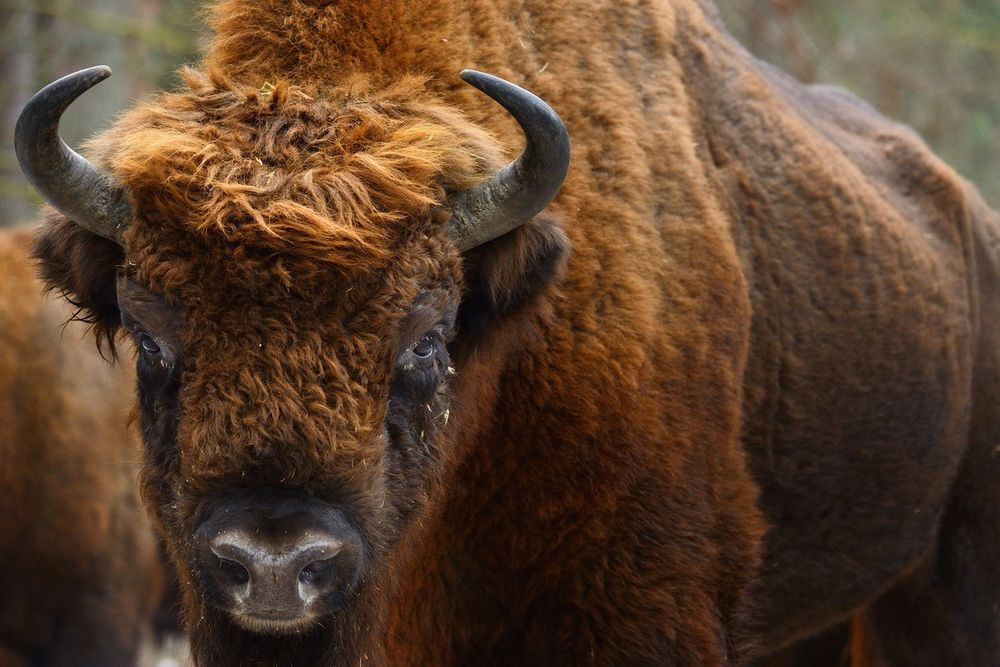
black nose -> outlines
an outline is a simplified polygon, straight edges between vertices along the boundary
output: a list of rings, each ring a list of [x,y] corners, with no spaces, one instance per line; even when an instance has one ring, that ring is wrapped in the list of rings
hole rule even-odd
[[[194,566],[210,602],[229,613],[233,620],[250,630],[273,634],[303,630],[337,607],[359,579],[363,550],[360,535],[340,512],[327,506],[312,507],[308,502],[286,502],[265,506],[232,504],[218,508],[195,534]]]
[[[354,568],[350,558],[340,558],[346,543],[332,536],[307,536],[298,543],[279,547],[251,539],[241,531],[232,530],[220,534],[209,541],[209,549],[217,560],[216,583],[246,609],[259,616],[289,617],[298,614],[337,583],[339,570]]]

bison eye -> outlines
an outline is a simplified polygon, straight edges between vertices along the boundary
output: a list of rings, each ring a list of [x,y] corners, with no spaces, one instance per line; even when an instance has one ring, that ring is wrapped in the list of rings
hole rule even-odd
[[[426,359],[433,355],[436,347],[434,339],[431,335],[426,335],[417,342],[412,351],[415,356],[421,359]]]
[[[150,357],[154,357],[160,354],[160,347],[151,337],[146,334],[139,334],[139,344],[144,354]]]
[[[389,393],[397,398],[404,398],[415,404],[422,404],[433,399],[443,379],[444,373],[448,365],[448,355],[441,332],[437,330],[429,331],[415,343],[405,347],[396,361],[394,377]]]

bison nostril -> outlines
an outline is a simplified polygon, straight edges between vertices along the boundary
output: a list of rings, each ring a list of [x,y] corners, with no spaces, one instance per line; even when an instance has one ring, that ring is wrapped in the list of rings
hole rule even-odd
[[[334,571],[336,557],[333,557],[313,562],[305,566],[299,573],[298,578],[301,583],[310,584],[319,584],[325,580],[330,578]]]
[[[250,574],[246,567],[239,563],[230,559],[219,557],[219,567],[225,577],[232,583],[236,585],[243,585],[250,581]]]
[[[194,542],[196,561],[205,598],[222,611],[228,612],[241,627],[257,632],[283,632],[301,622],[303,629],[327,609],[340,606],[358,581],[361,544],[357,532],[337,512],[323,517],[330,525],[293,516],[298,522],[281,517],[262,519],[257,512],[240,517],[242,523],[224,514],[199,527]]]

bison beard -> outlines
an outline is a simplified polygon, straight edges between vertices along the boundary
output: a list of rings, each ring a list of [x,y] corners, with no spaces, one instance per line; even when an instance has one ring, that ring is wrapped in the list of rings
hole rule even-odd
[[[29,176],[56,207],[37,246],[45,278],[83,304],[106,336],[124,329],[136,345],[146,462],[142,494],[182,579],[188,628],[199,664],[494,664],[715,665],[748,663],[825,632],[784,656],[836,656],[846,617],[858,612],[853,643],[879,660],[909,665],[995,665],[1000,654],[994,595],[1000,587],[1000,499],[995,484],[1000,424],[992,400],[1000,386],[1000,224],[972,188],[930,154],[918,138],[842,92],[802,85],[751,58],[724,33],[705,2],[379,0],[367,3],[224,0],[211,10],[216,37],[201,65],[184,72],[185,86],[133,109],[90,145],[87,163],[53,141],[56,111],[102,73],[95,69],[49,87],[27,110],[18,152]],[[538,93],[560,113],[574,139],[574,163],[551,205],[569,154],[562,126],[544,104],[508,83],[472,74],[475,85],[506,105],[518,122],[455,75],[468,65],[496,71]],[[529,137],[523,160],[501,168],[521,143],[522,127]],[[900,632],[900,613],[925,631]]]

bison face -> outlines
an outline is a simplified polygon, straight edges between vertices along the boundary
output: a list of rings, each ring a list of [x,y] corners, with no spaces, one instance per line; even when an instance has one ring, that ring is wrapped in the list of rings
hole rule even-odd
[[[179,281],[180,289],[153,289],[156,278],[122,275],[116,283],[122,322],[135,341],[141,428],[150,454],[143,481],[146,499],[204,601],[228,614],[242,628],[271,633],[301,631],[349,602],[426,499],[433,466],[442,446],[441,433],[449,421],[448,383],[450,364],[446,345],[454,329],[459,295],[456,254],[423,242],[401,253],[382,275],[347,279],[321,274],[300,284],[286,284],[287,259],[233,260],[233,247],[203,248],[200,255],[215,254],[214,267]],[[436,271],[416,274],[411,267]]]
[[[18,123],[18,156],[27,175],[56,208],[36,250],[49,283],[72,296],[109,338],[120,327],[130,333],[136,349],[140,424],[147,447],[142,492],[181,576],[195,643],[204,626],[265,634],[307,633],[322,627],[361,627],[358,603],[393,566],[393,547],[433,496],[439,462],[454,456],[457,415],[450,414],[453,375],[483,332],[531,300],[557,273],[567,245],[557,222],[537,214],[552,199],[568,168],[567,132],[552,110],[524,90],[484,74],[466,78],[503,104],[524,128],[528,144],[521,156],[503,169],[496,140],[413,81],[385,90],[302,89],[286,85],[253,87],[190,72],[187,89],[130,112],[92,146],[101,170],[63,146],[53,128],[65,106],[108,73],[96,67],[58,81],[34,96]],[[337,613],[348,623],[323,623]]]

